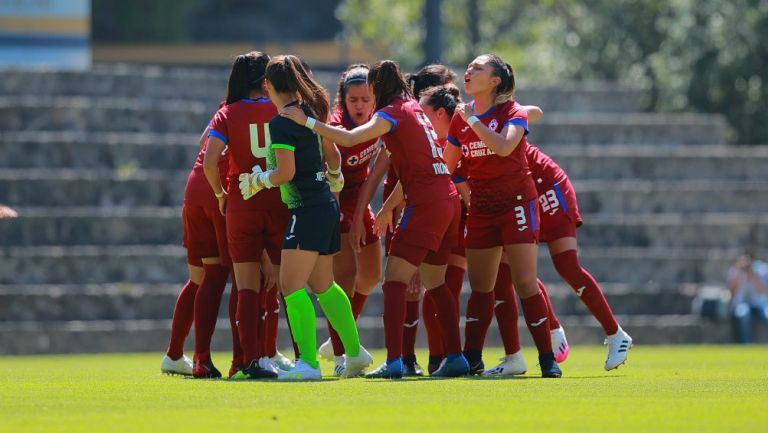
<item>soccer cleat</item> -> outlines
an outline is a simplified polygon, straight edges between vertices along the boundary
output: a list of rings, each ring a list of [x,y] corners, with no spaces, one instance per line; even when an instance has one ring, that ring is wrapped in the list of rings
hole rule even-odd
[[[482,351],[478,350],[466,350],[463,354],[468,363],[470,367],[469,375],[479,375],[483,373],[484,369],[484,363],[482,360]]]
[[[176,360],[172,360],[169,356],[165,355],[162,360],[161,365],[161,372],[170,375],[176,375],[191,376],[193,373],[193,368],[192,361],[185,355]]]
[[[429,356],[428,367],[428,371],[429,375],[431,375],[440,367],[441,363],[444,358],[443,356]]]
[[[244,380],[267,379],[275,378],[279,375],[272,369],[266,369],[261,366],[263,359],[269,359],[264,357],[259,360],[252,360],[249,366],[240,370],[229,379],[232,380]]]
[[[562,372],[559,367],[552,352],[547,354],[539,354],[539,362],[543,378],[559,378],[562,376]]]
[[[566,339],[564,328],[560,327],[550,331],[551,334],[552,348],[555,355],[555,359],[557,363],[561,363],[565,362],[568,356],[569,352],[569,347],[568,343]]]
[[[458,354],[454,355],[450,355],[441,362],[440,367],[430,376],[435,377],[457,377],[470,374],[470,365],[463,354]]]
[[[416,356],[414,355],[403,356],[404,372],[404,377],[421,377],[424,375],[422,369],[416,360]]]
[[[334,353],[332,343],[329,337],[318,349],[317,353],[320,358],[329,361],[334,361]]]
[[[339,376],[343,378],[350,378],[362,376],[366,368],[370,366],[373,362],[373,358],[367,350],[361,345],[359,354],[355,357],[345,356],[344,368]]]
[[[490,377],[510,376],[515,375],[521,375],[526,373],[527,367],[521,351],[518,351],[517,353],[505,356],[500,359],[501,363],[492,369],[483,371],[483,376]]]
[[[278,374],[278,370],[277,366],[273,363],[269,357],[265,356],[261,358],[258,360],[259,367],[267,371],[273,372],[276,376]]]
[[[341,377],[344,371],[345,367],[345,356],[343,355],[341,356],[334,356],[333,358],[334,366],[334,370],[333,375],[336,377]]]
[[[322,380],[322,374],[320,368],[314,368],[303,360],[299,359],[293,368],[287,371],[281,371],[278,376],[278,381],[318,381]]]
[[[379,378],[388,379],[401,379],[403,375],[404,368],[401,356],[395,360],[391,362],[387,361],[373,371],[365,375],[365,378],[370,379],[375,379]]]
[[[632,339],[620,326],[617,333],[607,337],[604,344],[608,344],[608,356],[605,365],[605,370],[608,371],[615,369],[626,362],[629,350],[633,347]]]
[[[206,378],[221,378],[222,376],[220,372],[209,359],[206,361],[195,361],[193,366],[192,373],[193,377],[197,379]]]
[[[278,351],[276,351],[275,356],[271,357],[270,359],[277,368],[281,370],[289,370],[295,366],[295,363],[287,357]]]

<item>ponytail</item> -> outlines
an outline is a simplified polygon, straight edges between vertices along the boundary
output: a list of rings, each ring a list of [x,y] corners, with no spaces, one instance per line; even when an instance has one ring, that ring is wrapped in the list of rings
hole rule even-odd
[[[403,76],[397,63],[391,60],[384,60],[376,63],[370,70],[368,74],[368,83],[373,85],[373,90],[376,101],[376,111],[391,103],[395,98],[404,96],[409,97],[413,96],[410,89]]]
[[[299,94],[301,107],[308,109],[317,120],[325,121],[329,113],[329,97],[327,91],[313,79],[298,57],[291,55],[281,55],[272,59],[266,67],[266,77],[278,93]]]
[[[251,91],[257,91],[262,90],[265,76],[265,70],[270,58],[267,54],[256,51],[245,54],[238,55],[233,62],[232,68],[228,83],[226,96],[225,100],[226,104],[231,104],[242,99],[247,98]]]

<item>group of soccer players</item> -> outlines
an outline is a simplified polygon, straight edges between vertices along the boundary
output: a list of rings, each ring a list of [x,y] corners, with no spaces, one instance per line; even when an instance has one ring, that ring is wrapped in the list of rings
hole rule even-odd
[[[464,90],[473,102],[462,103],[452,70],[433,64],[406,78],[394,61],[352,65],[340,77],[333,111],[326,91],[314,80],[307,64],[294,55],[272,57],[253,51],[235,58],[225,99],[200,139],[201,149],[188,180],[183,209],[184,242],[191,276],[177,299],[168,349],[160,370],[202,378],[222,377],[211,360],[210,345],[222,294],[229,276],[233,274],[229,310],[233,341],[232,379],[320,380],[314,305],[305,287],[313,291],[327,319],[330,337],[319,349],[320,356],[335,361],[334,376],[396,379],[424,375],[413,351],[420,309],[428,336],[430,377],[454,377],[472,374],[495,376],[524,374],[527,370],[519,343],[517,295],[537,350],[542,377],[559,377],[570,348],[537,273],[538,241],[546,241],[556,269],[602,325],[608,346],[607,371],[625,363],[633,339],[619,326],[599,286],[578,261],[576,231],[581,222],[574,190],[565,172],[549,157],[527,142],[529,124],[544,116],[540,107],[521,105],[514,100],[515,80],[512,67],[492,53],[476,57],[463,75]],[[366,374],[373,359],[361,344],[355,321],[383,274],[386,361]],[[485,337],[495,312],[506,354],[497,367],[486,370],[482,358]],[[294,362],[276,350],[278,298],[282,298],[294,346]],[[460,329],[460,295],[466,271],[471,289],[466,310],[464,346]],[[385,174],[384,204],[375,216],[369,204]],[[183,342],[195,321],[195,353],[192,361],[183,354]],[[386,267],[382,270],[381,237],[385,238]]]

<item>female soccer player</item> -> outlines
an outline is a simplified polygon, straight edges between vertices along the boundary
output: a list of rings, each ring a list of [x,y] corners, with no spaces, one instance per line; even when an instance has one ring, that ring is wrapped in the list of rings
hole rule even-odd
[[[374,65],[367,76],[376,99],[376,112],[369,122],[350,131],[334,128],[294,108],[283,110],[281,114],[333,141],[338,145],[347,147],[376,138],[382,137],[391,161],[399,177],[402,188],[396,188],[377,216],[379,227],[392,227],[392,209],[406,197],[408,205],[393,238],[383,284],[385,339],[387,347],[387,361],[365,377],[371,378],[399,378],[403,376],[402,345],[406,289],[416,271],[420,271],[422,282],[427,289],[427,296],[436,306],[447,351],[447,359],[434,375],[448,377],[466,374],[470,367],[461,353],[459,327],[456,318],[456,304],[444,280],[447,260],[451,248],[455,245],[458,227],[459,201],[442,157],[442,152],[431,125],[416,101],[410,98],[410,91],[396,63],[385,59]],[[369,188],[359,199],[368,203],[373,195]]]
[[[268,124],[272,142],[270,149],[270,171],[251,174],[244,186],[258,196],[278,186],[283,200],[290,210],[290,219],[284,238],[280,279],[295,342],[299,349],[299,358],[294,368],[280,374],[279,380],[321,380],[322,376],[316,354],[316,320],[314,306],[305,288],[307,284],[316,295],[323,311],[342,341],[346,355],[343,377],[359,376],[372,361],[371,355],[361,347],[349,299],[333,278],[333,255],[340,250],[340,213],[338,204],[329,187],[326,171],[331,175],[329,180],[332,184],[341,180],[340,156],[332,143],[323,140],[316,134],[278,115]],[[273,103],[277,108],[296,107],[304,115],[323,119],[327,118],[329,107],[327,92],[310,77],[298,58],[290,55],[276,57],[270,61],[265,74],[266,86]],[[328,158],[327,169],[323,158]]]
[[[357,250],[353,249],[349,237],[361,187],[368,176],[370,159],[375,155],[378,148],[378,140],[373,139],[349,148],[339,147],[344,184],[339,196],[339,201],[341,212],[341,252],[334,256],[334,276],[337,282],[345,291],[350,299],[355,320],[360,315],[367,297],[381,279],[381,252],[378,235],[373,230],[374,215],[368,205],[360,220],[366,233]],[[368,66],[363,64],[352,65],[342,74],[338,83],[334,110],[329,119],[329,125],[349,130],[368,121],[373,113],[374,100],[367,82]],[[334,374],[340,377],[344,366],[344,348],[338,335],[329,323],[330,339],[319,348],[318,354],[322,357],[335,362]]]
[[[607,336],[608,354],[604,367],[607,371],[614,369],[626,361],[628,352],[632,346],[632,339],[619,325],[597,282],[581,265],[578,258],[576,232],[582,221],[578,208],[575,191],[565,171],[548,156],[534,146],[528,146],[527,158],[536,187],[541,208],[541,225],[540,240],[546,242],[555,268],[561,276],[573,289],[580,299],[602,326]],[[561,341],[562,348],[556,348],[556,353],[560,358],[558,362],[564,361],[568,353],[568,348],[564,333],[558,323],[550,323],[553,337],[557,336]]]
[[[526,158],[527,112],[511,99],[515,88],[513,70],[496,55],[488,54],[477,57],[469,66],[464,75],[465,92],[474,98],[473,104],[461,104],[451,123],[448,140],[454,146],[447,146],[446,157],[449,167],[455,167],[462,155],[467,165],[468,181],[472,194],[467,221],[467,235],[465,241],[468,269],[472,291],[469,303],[473,305],[474,315],[481,322],[488,321],[494,310],[493,290],[502,253],[507,256],[512,282],[521,299],[525,319],[539,352],[539,361],[543,377],[558,377],[562,374],[555,360],[549,331],[547,303],[537,284],[538,223],[539,215],[536,190]]]
[[[262,352],[262,346],[259,341],[259,325],[262,309],[260,298],[262,268],[270,269],[262,261],[268,260],[278,268],[280,264],[280,247],[282,235],[288,220],[288,212],[277,191],[266,191],[258,196],[239,190],[239,178],[253,171],[257,172],[266,169],[269,134],[267,127],[269,121],[277,112],[265,92],[263,86],[265,69],[270,57],[260,52],[252,52],[237,57],[233,65],[228,87],[226,105],[219,110],[212,121],[209,133],[209,142],[204,161],[205,174],[218,200],[220,212],[226,215],[227,237],[238,289],[236,314],[238,333],[243,353],[242,370],[232,378],[268,378],[277,376],[276,368]],[[226,194],[219,179],[218,168],[219,157],[226,145],[230,155],[228,181],[230,194]]]

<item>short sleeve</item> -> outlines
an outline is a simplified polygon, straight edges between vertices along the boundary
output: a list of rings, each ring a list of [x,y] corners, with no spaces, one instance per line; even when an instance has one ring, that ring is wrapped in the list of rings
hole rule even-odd
[[[451,120],[448,132],[446,139],[449,143],[460,148],[461,144],[458,140],[459,134],[460,129],[465,123],[461,117],[458,113],[454,113],[454,114]]]
[[[522,126],[525,132],[524,134],[527,135],[529,131],[528,126],[528,118],[527,113],[520,105],[516,104],[511,104],[510,109],[505,116],[505,120],[502,127],[513,125]]]
[[[390,134],[395,131],[398,125],[398,120],[399,115],[396,108],[390,105],[390,106],[385,107],[378,111],[374,113],[374,116],[378,116],[383,118],[389,121],[392,125],[389,131]]]
[[[295,151],[295,140],[289,130],[289,125],[282,121],[283,119],[290,123],[291,121],[278,116],[274,120],[269,122],[269,130],[271,142],[270,145],[272,149],[283,149],[293,151]]]
[[[215,114],[209,125],[210,126],[208,134],[208,137],[215,137],[221,140],[224,144],[228,144],[229,138],[229,133],[227,125],[227,115],[226,110],[222,108]]]

